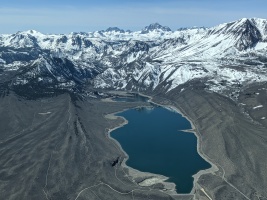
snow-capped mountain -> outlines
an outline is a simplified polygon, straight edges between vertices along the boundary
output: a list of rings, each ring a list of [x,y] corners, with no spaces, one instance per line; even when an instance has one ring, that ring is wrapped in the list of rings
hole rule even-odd
[[[154,24],[150,24],[150,25],[145,27],[142,31],[141,33],[144,34],[155,31],[159,31],[168,32],[172,30],[169,28],[170,27],[160,25],[159,23],[152,23]]]
[[[61,34],[45,34],[32,30],[10,34],[0,35],[0,72],[2,79],[8,74],[12,74],[11,78],[13,87],[34,86],[60,88],[72,90],[76,87],[81,87],[85,85],[89,85],[95,88],[105,88],[135,90],[153,90],[160,89],[167,92],[191,81],[199,81],[203,83],[207,90],[223,93],[235,97],[242,88],[251,83],[267,81],[267,20],[263,19],[251,18],[253,19],[243,19],[209,28],[185,28],[174,31],[157,23],[152,24],[137,32],[125,31],[116,27],[111,27],[104,31],[73,33],[67,35]]]

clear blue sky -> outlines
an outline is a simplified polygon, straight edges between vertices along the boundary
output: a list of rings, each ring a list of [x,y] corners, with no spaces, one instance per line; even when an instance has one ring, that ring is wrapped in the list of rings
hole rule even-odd
[[[174,0],[97,0],[18,0],[1,0],[0,9],[0,33],[13,33],[30,29],[34,29],[44,33],[68,33],[78,31],[83,31],[87,32],[97,30],[101,30],[111,26],[117,26],[124,29],[136,30],[140,30],[147,25],[151,23],[158,22],[169,27],[174,30],[181,27],[204,26],[208,27],[246,17],[247,18],[255,17],[267,19],[267,0]]]

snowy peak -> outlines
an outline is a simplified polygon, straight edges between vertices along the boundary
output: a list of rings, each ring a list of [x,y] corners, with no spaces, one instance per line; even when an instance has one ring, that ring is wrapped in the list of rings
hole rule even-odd
[[[236,44],[236,46],[239,50],[243,50],[254,47],[262,38],[260,31],[258,29],[252,21],[248,19],[242,19],[240,20],[238,25],[239,25],[236,29],[235,36],[240,39],[239,40]]]
[[[117,27],[110,27],[108,28],[104,31],[102,32],[112,32],[125,33],[125,31],[124,30]]]
[[[213,28],[209,29],[208,36],[213,35],[221,36],[222,37],[226,37],[223,39],[232,39],[234,44],[233,45],[240,51],[246,50],[246,49],[255,47],[255,46],[258,42],[262,41],[262,34],[258,28],[257,25],[253,19],[242,18],[242,19],[233,22],[222,24]]]
[[[241,37],[245,35],[247,36],[256,37],[260,38],[261,36],[261,35],[258,29],[254,23],[249,19],[244,18],[242,19],[241,19],[236,22],[231,26],[229,28],[228,32],[232,33],[237,37],[241,36]]]
[[[150,25],[145,27],[142,31],[141,33],[144,34],[148,33],[152,31],[163,31],[170,32],[171,30],[169,27],[160,25],[159,23],[152,23],[154,24],[150,24]]]
[[[34,33],[26,32],[18,32],[15,34],[13,34],[8,37],[4,42],[5,46],[11,46],[9,45],[20,48],[32,47],[36,47],[38,46],[36,37],[32,34]]]
[[[24,33],[29,34],[34,36],[38,36],[36,37],[41,36],[44,35],[42,33],[35,30],[28,30],[21,33]]]

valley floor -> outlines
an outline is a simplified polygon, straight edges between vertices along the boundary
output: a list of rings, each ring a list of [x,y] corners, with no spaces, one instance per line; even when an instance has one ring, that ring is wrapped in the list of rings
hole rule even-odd
[[[108,137],[108,131],[123,123],[123,119],[119,118],[106,117],[107,114],[118,112],[130,108],[148,105],[148,103],[140,102],[129,103],[104,101],[88,99],[80,100],[74,100],[70,95],[65,94],[54,97],[35,100],[26,100],[12,93],[0,98],[0,187],[1,199],[54,199],[58,200],[63,199],[79,200],[86,199],[121,199],[125,200],[130,199],[215,199],[266,199],[267,174],[266,170],[267,162],[265,158],[267,135],[266,121],[261,119],[261,110],[267,107],[265,90],[260,90],[260,95],[254,95],[255,91],[261,89],[259,85],[247,92],[241,95],[238,103],[220,95],[189,87],[181,93],[174,90],[163,96],[150,93],[156,103],[174,106],[190,119],[194,125],[199,139],[198,149],[202,156],[218,167],[218,171],[201,175],[195,182],[195,188],[192,195],[171,195],[166,191],[162,191],[163,187],[161,183],[151,186],[141,186],[136,183],[143,181],[140,177],[129,176],[132,172],[122,163],[126,157],[117,144]],[[254,109],[260,103],[263,107]],[[250,118],[244,113],[249,113]],[[250,92],[252,95],[245,95]]]

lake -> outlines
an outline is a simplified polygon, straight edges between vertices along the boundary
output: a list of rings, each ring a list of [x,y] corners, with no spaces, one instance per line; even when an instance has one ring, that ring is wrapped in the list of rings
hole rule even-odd
[[[169,110],[162,107],[154,107],[146,107],[138,109],[131,109],[118,114],[116,116],[122,116],[128,120],[128,124],[111,132],[111,136],[119,142],[123,149],[129,156],[129,158],[126,162],[127,165],[140,171],[160,174],[169,177],[169,181],[174,182],[178,193],[190,193],[193,187],[193,178],[192,176],[201,170],[210,168],[212,166],[200,156],[197,151],[197,137],[192,133],[181,131],[191,129],[191,125],[189,121],[178,113]]]

